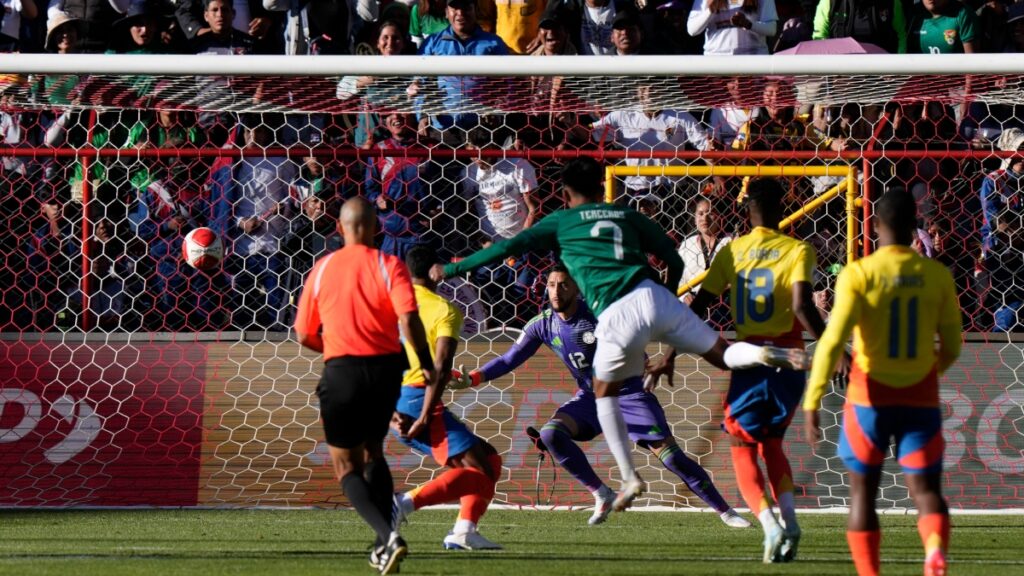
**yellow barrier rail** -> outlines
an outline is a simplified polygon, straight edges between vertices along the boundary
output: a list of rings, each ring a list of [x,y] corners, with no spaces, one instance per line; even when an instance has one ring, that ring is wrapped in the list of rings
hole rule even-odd
[[[842,181],[823,193],[816,196],[780,222],[779,229],[785,229],[839,195],[845,193],[845,207],[847,223],[847,262],[856,259],[858,221],[856,210],[861,204],[858,194],[857,171],[855,167],[842,165],[792,166],[706,166],[640,166],[610,165],[605,168],[605,200],[610,203],[615,201],[615,177],[635,176],[664,177],[707,177],[711,176],[734,177],[813,177],[824,176],[843,177]],[[703,281],[707,272],[702,272],[678,289],[678,295],[682,295]]]

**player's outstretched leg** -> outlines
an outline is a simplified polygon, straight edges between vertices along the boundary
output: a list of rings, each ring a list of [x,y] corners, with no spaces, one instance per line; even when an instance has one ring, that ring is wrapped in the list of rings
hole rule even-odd
[[[685,482],[692,492],[719,513],[721,518],[726,525],[736,528],[746,528],[752,526],[749,522],[732,509],[719,492],[705,469],[685,454],[682,448],[672,439],[663,443],[652,444],[650,447],[665,467]]]
[[[791,561],[796,558],[802,532],[797,522],[793,490],[792,471],[790,463],[782,448],[782,438],[765,438],[759,446],[761,456],[764,460],[773,496],[778,505],[784,528],[784,540],[781,551],[783,561]]]
[[[556,462],[594,495],[595,503],[593,514],[588,520],[588,524],[595,525],[603,523],[611,512],[616,493],[602,482],[593,469],[583,451],[574,440],[577,424],[574,418],[557,412],[555,417],[544,425],[540,432],[541,439]]]

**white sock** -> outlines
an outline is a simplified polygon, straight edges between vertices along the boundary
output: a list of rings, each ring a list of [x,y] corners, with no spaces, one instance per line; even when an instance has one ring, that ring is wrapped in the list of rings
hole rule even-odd
[[[791,528],[797,525],[794,498],[793,492],[782,492],[777,495],[778,504],[780,511],[780,515],[787,528]]]
[[[631,481],[635,476],[635,470],[632,459],[627,428],[620,409],[618,397],[596,397],[597,416],[606,440],[620,470],[623,481]]]
[[[408,515],[415,511],[415,507],[413,499],[408,493],[403,493],[400,497],[400,505],[404,514]]]
[[[769,507],[762,510],[758,515],[758,520],[760,521],[763,528],[766,533],[771,529],[779,526],[778,522],[772,509]]]
[[[452,532],[455,534],[465,534],[476,531],[477,527],[475,523],[469,520],[459,518],[456,522]]]
[[[746,369],[764,365],[762,361],[762,348],[745,342],[737,342],[730,345],[723,354],[724,361],[729,368],[734,370],[741,369]]]

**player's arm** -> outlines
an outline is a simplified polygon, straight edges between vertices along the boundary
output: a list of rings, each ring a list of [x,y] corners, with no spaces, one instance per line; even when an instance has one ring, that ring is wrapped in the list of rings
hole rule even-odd
[[[521,232],[512,238],[498,242],[485,249],[480,250],[460,261],[443,266],[437,265],[431,268],[430,274],[433,281],[440,281],[446,278],[467,272],[488,264],[501,261],[508,257],[522,254],[533,250],[554,249],[560,213],[555,213],[546,217],[532,227]]]
[[[955,286],[950,275],[947,274],[944,283],[944,295],[938,327],[939,338],[938,361],[938,371],[941,375],[958,359],[961,352],[962,342],[962,318]]]
[[[861,283],[855,267],[848,267],[840,273],[837,281],[835,302],[829,322],[818,342],[813,359],[807,388],[804,396],[803,407],[806,416],[805,427],[808,441],[817,440],[820,436],[820,425],[818,419],[818,409],[830,378],[844,352],[845,344],[849,338],[857,321],[860,317],[862,306],[858,288]]]
[[[419,361],[425,380],[429,384],[434,377],[433,361],[424,326],[418,312],[414,291],[408,269],[403,262],[393,257],[389,257],[388,264],[390,270],[391,284],[389,292],[389,298],[395,311],[399,318],[399,326],[404,338],[411,343]]]
[[[791,289],[792,300],[791,304],[794,315],[808,333],[816,340],[820,341],[826,329],[826,325],[820,311],[814,303],[813,292],[813,271],[816,266],[816,259],[813,249],[808,245],[804,244],[798,251],[796,260],[794,280]],[[850,369],[850,356],[844,351],[838,361],[836,373],[841,380],[845,381]]]
[[[467,373],[461,365],[458,370],[453,372],[449,388],[454,389],[462,389],[478,386],[483,383],[499,378],[511,372],[524,363],[536,353],[543,342],[535,328],[538,323],[528,324],[521,335],[509,350],[500,356],[490,361],[480,368]]]
[[[629,216],[633,218],[640,233],[640,239],[647,252],[657,257],[666,264],[667,268],[665,283],[667,287],[674,292],[679,285],[683,270],[683,262],[678,252],[678,248],[675,243],[665,232],[661,227],[647,217],[637,212],[630,212]]]
[[[458,345],[458,338],[445,336],[437,338],[435,346],[433,363],[435,378],[427,380],[424,392],[424,399],[420,415],[408,429],[405,436],[414,438],[420,435],[429,425],[431,415],[434,407],[440,400],[446,385],[451,377],[454,358]]]
[[[301,345],[317,352],[323,352],[324,347],[321,333],[322,323],[319,312],[317,299],[315,295],[315,277],[324,263],[319,263],[310,272],[304,284],[297,308],[294,330]]]

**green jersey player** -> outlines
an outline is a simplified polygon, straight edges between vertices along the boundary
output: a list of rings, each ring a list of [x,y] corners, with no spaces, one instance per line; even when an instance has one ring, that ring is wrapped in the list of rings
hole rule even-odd
[[[514,237],[477,252],[459,262],[432,268],[431,275],[436,281],[531,250],[556,250],[599,320],[595,334],[598,340],[593,369],[593,383],[600,425],[621,472],[624,487],[614,502],[615,510],[625,510],[646,486],[636,473],[627,443],[628,433],[617,399],[624,380],[645,374],[645,346],[653,340],[667,344],[675,349],[662,363],[648,372],[653,379],[672,374],[675,351],[692,352],[703,356],[720,368],[742,368],[761,364],[790,366],[806,364],[806,354],[740,343],[730,346],[664,287],[648,264],[647,253],[653,254],[668,265],[667,286],[677,286],[684,267],[673,242],[658,225],[631,208],[603,202],[603,167],[591,158],[578,158],[567,163],[560,174],[570,208],[556,211]]]

